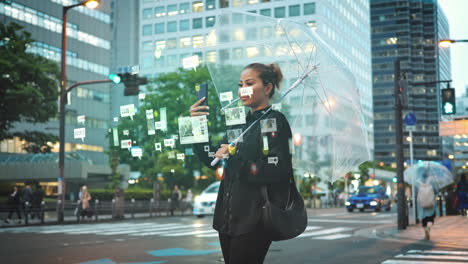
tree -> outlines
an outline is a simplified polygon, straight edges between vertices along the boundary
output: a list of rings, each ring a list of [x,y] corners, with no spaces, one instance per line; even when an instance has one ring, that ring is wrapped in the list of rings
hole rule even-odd
[[[46,143],[57,141],[56,136],[38,131],[13,132],[12,129],[17,122],[43,123],[47,122],[50,118],[56,116],[57,112],[59,69],[56,63],[38,55],[33,54],[27,51],[33,42],[29,32],[24,31],[20,25],[13,23],[7,25],[0,23],[0,130],[0,140],[11,138],[16,136],[28,142],[24,147],[28,152],[50,152],[50,147]]]
[[[130,164],[132,171],[140,171],[142,176],[150,180],[139,185],[150,185],[157,180],[159,174],[164,178],[164,186],[171,188],[175,185],[186,188],[192,188],[194,184],[193,171],[198,170],[209,179],[196,187],[201,188],[214,181],[216,177],[213,171],[205,169],[196,156],[185,155],[185,161],[167,158],[170,152],[179,153],[185,153],[186,149],[191,149],[192,145],[180,145],[177,140],[174,149],[164,147],[163,141],[179,134],[178,129],[178,118],[182,116],[188,116],[190,107],[196,100],[195,85],[205,82],[209,84],[209,94],[210,114],[208,118],[208,128],[211,142],[216,143],[224,134],[226,130],[223,117],[215,113],[220,113],[220,106],[216,90],[210,80],[210,76],[206,67],[200,67],[196,71],[180,69],[176,72],[163,74],[149,82],[144,100],[140,101],[137,113],[133,116],[133,120],[127,117],[121,118],[117,127],[119,140],[132,139],[132,146],[140,146],[143,150],[142,160],[131,156],[131,152],[118,146],[113,146],[113,134],[109,133],[111,149],[111,156],[117,156],[120,163]],[[167,116],[167,131],[156,130],[156,135],[148,135],[148,126],[146,114],[146,110],[152,109],[154,113],[154,121],[160,121],[161,108],[166,108]],[[154,150],[157,142],[162,143],[163,151]],[[128,136],[122,134],[124,130],[128,130]]]

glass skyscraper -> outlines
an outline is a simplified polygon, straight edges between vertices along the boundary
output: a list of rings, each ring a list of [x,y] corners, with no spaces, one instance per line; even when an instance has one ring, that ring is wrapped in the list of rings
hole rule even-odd
[[[371,0],[372,57],[374,126],[375,159],[383,162],[387,165],[396,166],[396,160],[394,102],[394,62],[396,58],[401,58],[401,72],[406,75],[409,85],[409,111],[413,112],[417,119],[416,129],[413,133],[414,155],[415,160],[447,160],[451,144],[439,136],[439,120],[442,114],[439,107],[440,97],[440,89],[445,88],[446,84],[429,83],[436,81],[450,79],[450,59],[448,51],[437,48],[438,40],[449,36],[448,21],[436,0]],[[408,141],[405,141],[404,156],[406,161],[410,157]],[[405,140],[409,134],[405,130]]]

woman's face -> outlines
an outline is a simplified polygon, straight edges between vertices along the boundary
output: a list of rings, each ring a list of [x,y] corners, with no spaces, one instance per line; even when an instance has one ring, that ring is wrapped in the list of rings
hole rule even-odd
[[[270,83],[265,86],[264,87],[263,82],[259,77],[258,71],[251,69],[244,69],[241,74],[239,84],[238,95],[244,106],[252,107],[254,108],[266,103],[268,105],[269,95],[272,88],[272,84]],[[241,96],[241,89],[246,87],[252,87],[252,96]]]

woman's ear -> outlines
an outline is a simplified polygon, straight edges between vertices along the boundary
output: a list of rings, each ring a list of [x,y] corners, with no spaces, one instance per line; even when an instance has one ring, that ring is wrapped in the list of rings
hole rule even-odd
[[[265,87],[265,91],[266,95],[270,96],[271,93],[273,88],[273,84],[272,83],[268,83]]]

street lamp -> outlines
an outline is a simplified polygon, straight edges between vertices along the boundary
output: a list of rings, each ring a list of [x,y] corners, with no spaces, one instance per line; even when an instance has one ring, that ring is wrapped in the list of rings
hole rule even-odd
[[[447,39],[443,39],[439,41],[439,46],[443,48],[447,48],[450,47],[453,43],[458,42],[468,42],[468,39],[460,40]]]
[[[65,104],[67,92],[66,85],[67,85],[66,66],[67,35],[67,12],[71,9],[80,6],[85,6],[92,9],[97,7],[101,3],[97,0],[85,0],[73,5],[65,6],[63,7],[62,18],[62,35],[61,64],[61,78],[60,89],[59,122],[59,184],[60,188],[59,197],[60,209],[58,215],[58,220],[63,223],[64,217],[64,199],[65,193],[64,170],[64,163],[65,119]]]

